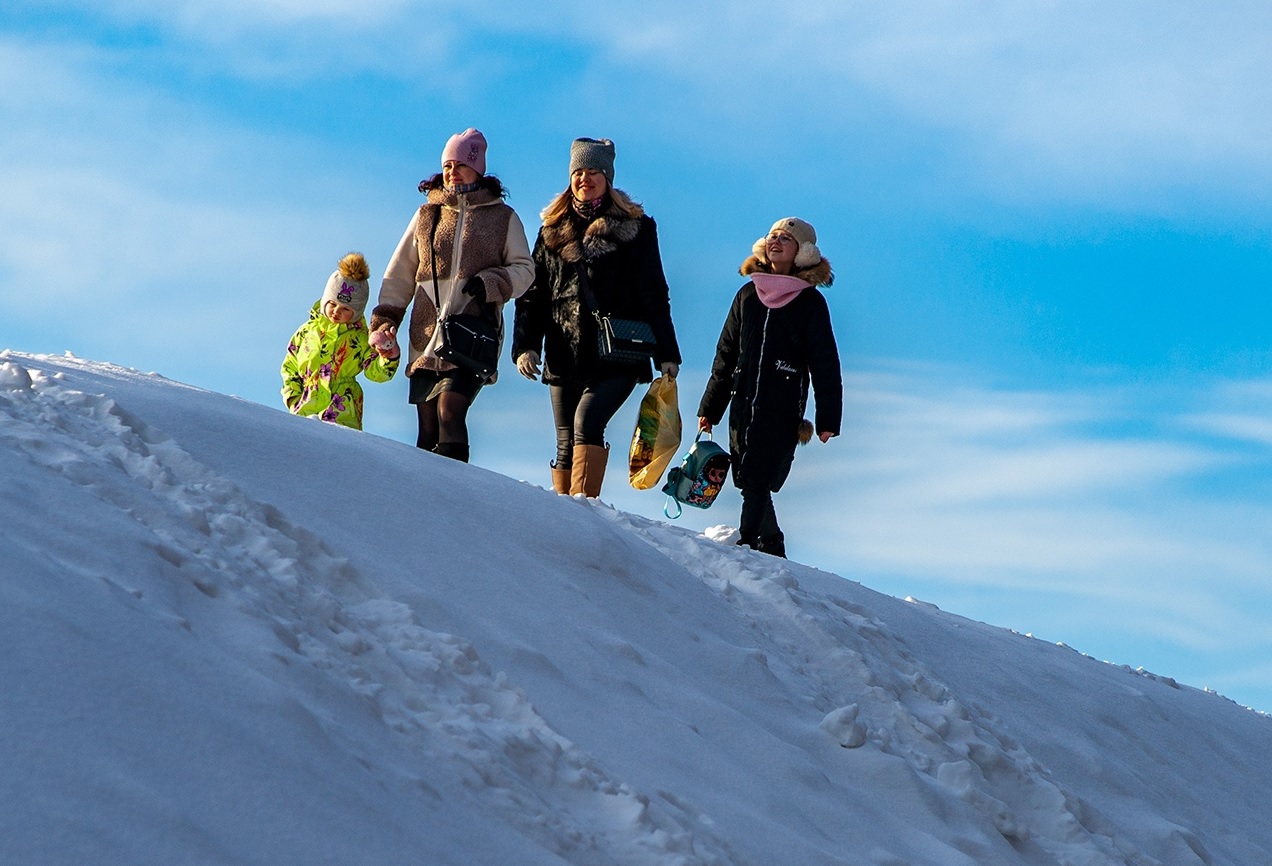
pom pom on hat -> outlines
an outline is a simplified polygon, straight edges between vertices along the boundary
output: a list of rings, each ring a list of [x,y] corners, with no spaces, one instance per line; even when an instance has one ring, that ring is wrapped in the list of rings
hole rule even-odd
[[[486,173],[486,160],[487,142],[483,134],[475,128],[470,128],[461,133],[457,133],[449,138],[442,152],[441,159],[443,166],[449,161],[454,161],[470,167],[483,177]]]
[[[801,219],[794,217],[786,217],[775,222],[766,235],[755,242],[752,249],[756,256],[767,263],[768,259],[765,251],[767,238],[777,231],[782,231],[792,236],[796,241],[799,248],[793,264],[799,268],[809,268],[822,260],[822,255],[816,244],[816,232],[812,225]]]
[[[329,277],[321,299],[322,306],[331,301],[352,308],[359,318],[363,315],[369,298],[369,266],[361,253],[351,252],[341,259],[336,270]]]
[[[572,143],[571,148],[569,172],[571,174],[580,168],[598,170],[602,172],[612,186],[614,178],[615,145],[610,139],[577,138]]]

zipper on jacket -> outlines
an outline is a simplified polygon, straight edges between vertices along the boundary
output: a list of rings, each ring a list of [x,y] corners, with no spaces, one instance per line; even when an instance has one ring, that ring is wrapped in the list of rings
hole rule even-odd
[[[448,311],[454,304],[455,297],[458,292],[458,276],[460,263],[462,256],[462,244],[463,230],[467,208],[467,202],[464,194],[459,194],[455,196],[458,201],[454,242],[452,248],[452,259],[450,265],[449,278],[450,284],[446,304]]]
[[[756,374],[750,402],[750,412],[746,429],[743,432],[743,446],[749,454],[749,432],[756,416],[756,409],[764,365],[764,356],[766,345],[769,320],[772,311],[765,307],[765,316],[763,321],[758,361],[756,368]]]

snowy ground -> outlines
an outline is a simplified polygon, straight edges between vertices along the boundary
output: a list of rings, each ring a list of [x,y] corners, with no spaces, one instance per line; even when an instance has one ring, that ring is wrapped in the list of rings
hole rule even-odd
[[[876,866],[1265,864],[1272,848],[1272,718],[1168,678],[1105,664],[1069,649],[876,593],[852,581],[734,547],[728,526],[698,534],[416,451],[411,447],[114,366],[60,357],[0,353],[0,515],[7,544],[0,569],[0,730],[5,738],[0,786],[0,864],[246,864],[868,864]]]

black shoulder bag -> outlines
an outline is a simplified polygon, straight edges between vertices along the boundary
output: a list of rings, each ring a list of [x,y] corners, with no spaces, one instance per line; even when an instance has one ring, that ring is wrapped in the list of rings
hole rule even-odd
[[[470,370],[484,380],[490,379],[497,370],[499,347],[499,335],[497,327],[485,313],[493,308],[497,313],[494,303],[478,298],[480,314],[453,314],[442,317],[439,295],[435,238],[442,211],[439,205],[430,234],[430,253],[434,299],[438,314],[439,341],[436,351],[437,356],[461,368]]]
[[[597,352],[599,360],[622,364],[648,364],[652,358],[656,347],[656,338],[650,325],[644,321],[614,317],[601,311],[591,290],[584,260],[575,264],[582,296],[597,322]]]

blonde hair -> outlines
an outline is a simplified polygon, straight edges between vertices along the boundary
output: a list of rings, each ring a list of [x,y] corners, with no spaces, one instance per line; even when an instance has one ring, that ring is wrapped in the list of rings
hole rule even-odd
[[[556,196],[551,202],[540,214],[544,226],[552,226],[558,224],[573,211],[573,196],[572,191],[568,188]],[[644,214],[643,207],[624,192],[611,186],[606,191],[614,208],[624,217],[635,220]]]

